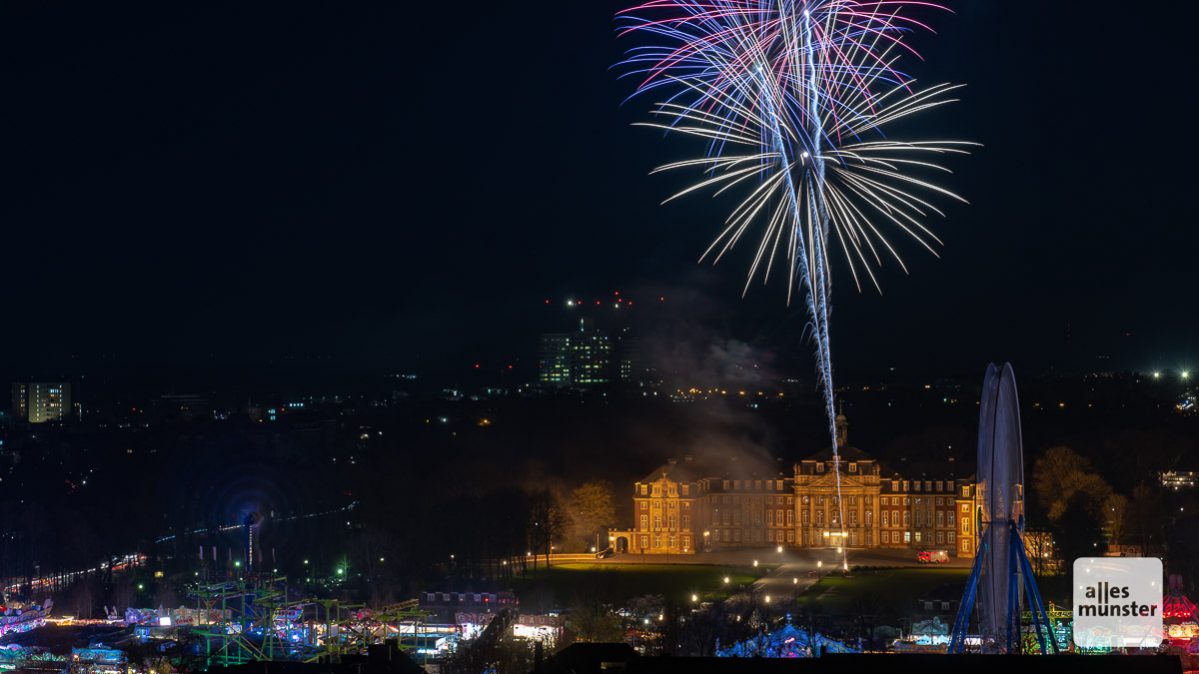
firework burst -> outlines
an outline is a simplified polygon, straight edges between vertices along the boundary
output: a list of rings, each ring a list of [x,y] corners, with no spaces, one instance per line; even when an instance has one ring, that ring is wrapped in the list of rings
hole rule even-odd
[[[887,129],[908,117],[954,101],[955,85],[920,86],[899,64],[904,56],[916,54],[904,40],[912,31],[929,28],[906,11],[945,8],[929,2],[834,0],[652,0],[618,14],[622,34],[642,33],[650,44],[633,48],[622,65],[626,75],[639,78],[636,95],[660,94],[647,126],[704,140],[707,151],[701,156],[664,165],[655,171],[696,170],[699,180],[666,201],[701,191],[741,195],[702,259],[717,261],[742,241],[753,241],[754,252],[744,287],[768,280],[778,263],[786,266],[789,303],[799,290],[811,322],[835,462],[838,458],[829,333],[831,302],[830,257],[838,250],[859,290],[865,282],[880,289],[876,269],[890,259],[906,272],[907,268],[891,237],[910,238],[935,255],[941,242],[924,221],[933,215],[944,215],[934,202],[961,198],[935,183],[935,175],[949,172],[942,162],[946,156],[965,153],[970,143],[947,140],[894,140]]]

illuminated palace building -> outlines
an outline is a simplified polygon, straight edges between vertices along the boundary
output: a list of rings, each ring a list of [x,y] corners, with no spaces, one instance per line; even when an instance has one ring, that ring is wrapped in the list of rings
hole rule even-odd
[[[962,557],[973,557],[976,543],[973,518],[975,489],[972,481],[945,476],[938,479],[921,474],[902,474],[888,469],[861,450],[848,445],[848,424],[845,416],[837,416],[838,463],[829,449],[795,464],[793,477],[752,475],[738,469],[734,460],[721,476],[713,477],[689,458],[667,463],[634,485],[634,529],[610,532],[611,545],[619,552],[655,554],[693,554],[700,551],[764,546],[943,549]],[[839,471],[843,508],[838,507],[835,482]],[[838,521],[843,510],[845,522]]]

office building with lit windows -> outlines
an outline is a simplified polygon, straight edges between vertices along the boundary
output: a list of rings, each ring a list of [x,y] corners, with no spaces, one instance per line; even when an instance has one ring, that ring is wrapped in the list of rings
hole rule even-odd
[[[33,423],[42,423],[52,421],[61,421],[66,419],[72,414],[71,385],[67,383],[57,382],[14,383],[12,390],[13,413],[15,418]]]
[[[590,319],[580,319],[577,332],[542,334],[540,344],[538,382],[551,387],[586,387],[611,383],[614,379],[612,342],[607,334],[595,328]]]

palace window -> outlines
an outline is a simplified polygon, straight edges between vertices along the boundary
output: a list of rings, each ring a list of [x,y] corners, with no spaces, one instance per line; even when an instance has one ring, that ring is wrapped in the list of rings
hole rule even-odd
[[[944,511],[937,511],[936,516],[936,521],[937,519],[936,526],[939,527],[944,527]]]
[[[803,495],[801,499],[801,503],[805,505],[809,504],[810,502],[810,496],[806,495]]]
[[[896,510],[892,510],[892,522],[894,526],[899,526],[900,522],[900,517],[899,512],[901,511]]]
[[[640,530],[648,530],[648,516],[644,514],[640,516]]]
[[[947,532],[947,540],[948,544],[953,545],[955,542],[956,532],[952,530]]]
[[[920,543],[921,541],[922,536],[921,532],[918,531],[914,534],[915,538],[915,542]]]
[[[856,473],[857,471],[857,464],[856,462],[853,462],[849,463],[849,472],[852,473]]]
[[[882,541],[885,545],[890,543],[890,532],[885,530],[882,533]]]
[[[882,525],[885,527],[890,526],[889,511],[884,510],[882,513]]]
[[[903,526],[908,527],[910,523],[910,512],[905,510],[903,513]]]
[[[682,490],[682,494],[685,496],[689,495],[690,489],[690,485],[686,484],[683,484],[681,488]]]
[[[810,514],[808,510],[803,510],[802,513],[802,524],[806,527],[809,523],[809,514]]]
[[[937,544],[940,545],[944,544],[944,531],[937,531],[936,537],[937,539]]]
[[[969,534],[969,520],[965,518],[961,520],[961,526],[962,534]]]
[[[648,494],[648,485],[644,484],[641,484],[640,486],[639,484],[640,494],[644,496]]]
[[[787,526],[793,526],[793,520],[794,512],[790,510],[786,510],[786,522]]]
[[[963,553],[969,553],[969,543],[967,539],[962,539],[960,548]]]
[[[865,525],[870,528],[873,524],[873,511],[867,510],[865,513]]]
[[[857,526],[857,511],[852,509],[849,513],[849,524],[852,528]]]
[[[852,495],[848,497],[848,503],[851,507],[852,506],[856,505],[857,496]]]
[[[794,531],[792,530],[788,530],[786,534],[788,544],[794,542]]]
[[[947,526],[951,527],[951,528],[955,526],[955,515],[954,511],[950,510],[951,511],[947,511]]]
[[[774,510],[767,510],[767,525],[773,527],[775,520],[774,515]]]

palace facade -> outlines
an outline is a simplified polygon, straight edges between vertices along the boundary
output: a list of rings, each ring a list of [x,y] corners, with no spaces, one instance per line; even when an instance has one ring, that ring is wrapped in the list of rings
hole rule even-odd
[[[670,461],[633,485],[634,528],[610,531],[610,543],[617,552],[656,554],[687,554],[720,549],[778,546],[805,548],[849,547],[860,548],[944,549],[962,558],[975,556],[975,486],[972,480],[908,469],[908,474],[889,470],[868,454],[848,444],[848,422],[842,414],[836,418],[838,458],[829,449],[796,463],[790,475],[759,476],[732,465],[715,477],[688,458]],[[837,480],[845,504],[838,503]]]

